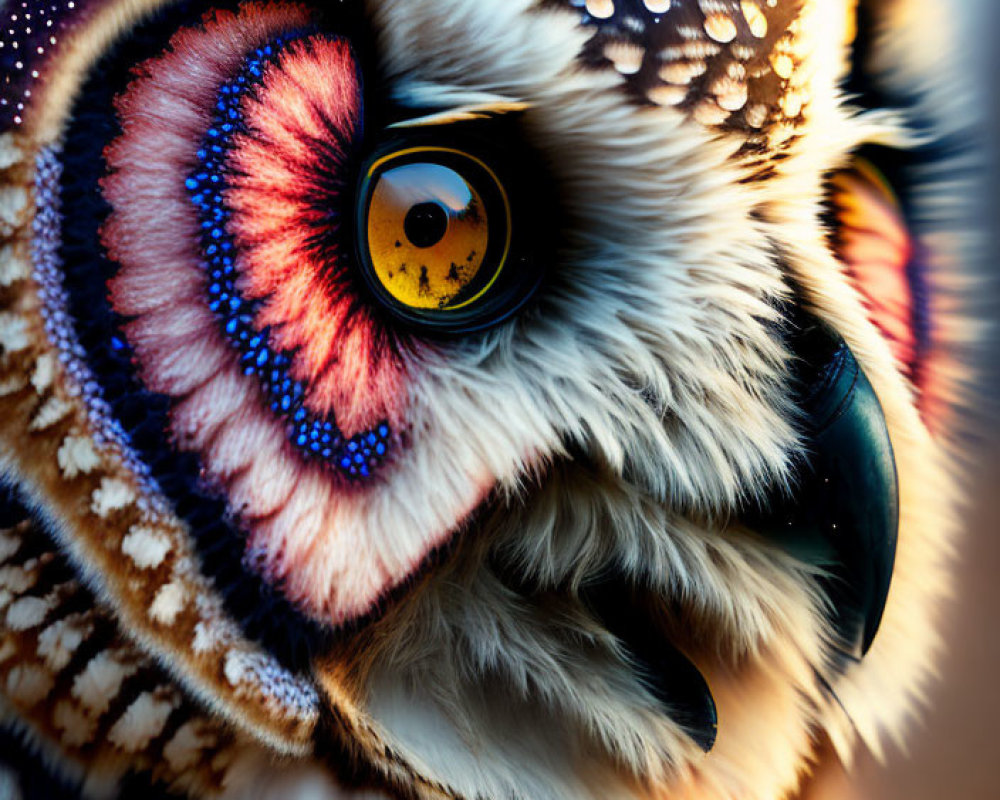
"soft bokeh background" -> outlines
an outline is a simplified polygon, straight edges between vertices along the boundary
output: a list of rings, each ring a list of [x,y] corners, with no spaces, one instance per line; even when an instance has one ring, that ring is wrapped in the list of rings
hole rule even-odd
[[[969,530],[960,548],[961,558],[956,600],[947,611],[945,628],[950,645],[942,666],[942,678],[930,694],[930,710],[912,737],[908,755],[892,749],[888,754],[888,770],[869,757],[860,759],[857,784],[843,795],[844,800],[995,800],[1000,797],[1000,626],[1000,440],[995,435],[975,482],[975,500],[969,513]]]
[[[819,791],[808,800],[998,800],[1000,791],[1000,624],[1000,436],[993,434],[975,481],[975,498],[968,515],[969,529],[961,547],[961,564],[956,599],[946,613],[949,649],[942,665],[942,678],[929,694],[929,709],[910,737],[906,753],[890,748],[885,766],[867,754],[859,759],[853,779],[840,771],[827,775]]]
[[[966,513],[967,531],[961,542],[956,599],[946,611],[947,652],[941,667],[942,678],[929,694],[929,710],[909,740],[907,753],[889,749],[886,769],[869,756],[861,758],[854,781],[838,775],[831,783],[839,800],[1000,800],[1000,410],[1000,335],[994,330],[984,360],[988,376],[981,408],[983,433],[969,481],[971,501]],[[1000,47],[1000,3],[995,0],[966,0],[970,6],[977,5],[967,36],[966,75],[981,87],[989,121],[983,135],[990,144],[989,189],[982,199],[982,227],[989,237],[983,266],[993,282],[991,313],[993,324],[1000,327],[1000,173]]]

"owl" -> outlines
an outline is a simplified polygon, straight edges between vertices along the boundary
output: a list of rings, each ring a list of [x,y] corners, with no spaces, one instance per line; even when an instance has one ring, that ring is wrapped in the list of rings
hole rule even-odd
[[[0,36],[0,633],[0,795],[24,798],[462,798],[546,800],[775,800],[807,796],[815,769],[901,738],[918,708],[942,647],[936,613],[949,590],[961,454],[976,338],[973,201],[979,175],[975,107],[956,56],[958,0],[6,0]]]

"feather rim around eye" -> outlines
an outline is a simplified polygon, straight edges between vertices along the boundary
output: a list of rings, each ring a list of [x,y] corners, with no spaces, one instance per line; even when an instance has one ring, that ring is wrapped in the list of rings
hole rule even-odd
[[[364,281],[379,304],[402,323],[434,334],[466,334],[493,327],[507,320],[531,298],[541,282],[542,272],[535,257],[534,235],[518,212],[518,197],[488,160],[461,148],[428,143],[393,145],[378,148],[361,171],[355,224],[357,257]]]

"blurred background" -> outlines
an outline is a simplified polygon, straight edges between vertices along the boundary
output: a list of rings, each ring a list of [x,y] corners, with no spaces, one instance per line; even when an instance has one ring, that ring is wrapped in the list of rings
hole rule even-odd
[[[1000,796],[1000,631],[1000,438],[994,433],[975,480],[974,500],[968,512],[969,528],[960,548],[961,562],[956,599],[947,610],[945,629],[949,646],[942,664],[942,679],[929,694],[929,711],[912,734],[907,754],[890,748],[886,769],[870,756],[861,757],[853,786],[843,777],[842,800],[994,800]]]
[[[906,753],[890,746],[885,764],[881,764],[868,754],[861,755],[851,778],[841,771],[826,776],[818,793],[808,800],[997,800],[1000,796],[1000,732],[996,729],[1000,718],[1000,555],[1000,437],[995,433],[997,416],[993,414],[994,432],[983,454],[968,515],[969,528],[961,545],[956,598],[946,611],[944,628],[949,645],[941,666],[941,678],[928,694],[928,710],[911,733]]]
[[[955,601],[944,611],[947,652],[941,664],[941,679],[929,692],[927,713],[912,732],[906,753],[889,748],[885,767],[869,755],[861,756],[852,781],[842,774],[831,777],[828,794],[841,800],[997,800],[1000,796],[1000,402],[1000,334],[994,328],[983,362],[987,377],[981,409],[981,437],[970,472],[966,535],[960,542]],[[991,323],[1000,329],[1000,167],[1000,47],[1000,4],[994,0],[966,0],[971,12],[964,36],[969,44],[963,55],[969,81],[978,82],[985,107],[983,137],[990,147],[988,191],[982,199],[981,227],[988,237],[982,266],[992,280]]]

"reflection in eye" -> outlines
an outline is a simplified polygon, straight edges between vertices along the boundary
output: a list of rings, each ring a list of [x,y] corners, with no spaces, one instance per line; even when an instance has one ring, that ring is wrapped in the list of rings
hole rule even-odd
[[[376,298],[395,316],[412,324],[452,333],[483,328],[502,321],[529,297],[539,280],[524,249],[531,243],[518,231],[505,185],[487,163],[461,150],[431,146],[398,149],[374,159],[363,177],[358,204],[359,260],[363,274]]]
[[[381,175],[373,191],[368,219],[368,243],[375,272],[388,293],[405,305],[420,308],[448,308],[476,284],[489,244],[489,220],[480,194],[455,171],[443,165],[431,163],[413,163],[390,169]]]

